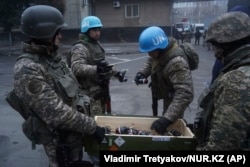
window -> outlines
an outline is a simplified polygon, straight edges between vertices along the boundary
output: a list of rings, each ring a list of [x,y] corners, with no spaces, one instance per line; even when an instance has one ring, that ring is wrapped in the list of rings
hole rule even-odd
[[[139,17],[139,4],[126,4],[125,7],[125,18],[130,18]]]

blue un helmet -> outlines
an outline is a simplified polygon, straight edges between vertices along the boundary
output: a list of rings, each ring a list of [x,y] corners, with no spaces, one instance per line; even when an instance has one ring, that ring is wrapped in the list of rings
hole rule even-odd
[[[82,21],[81,26],[81,31],[82,33],[86,33],[89,29],[94,28],[101,28],[103,26],[99,18],[95,16],[89,16],[85,17]]]
[[[156,26],[153,26],[146,29],[140,34],[139,41],[139,48],[141,52],[150,52],[157,49],[163,49],[167,47],[168,45],[168,39],[166,35],[162,29]]]

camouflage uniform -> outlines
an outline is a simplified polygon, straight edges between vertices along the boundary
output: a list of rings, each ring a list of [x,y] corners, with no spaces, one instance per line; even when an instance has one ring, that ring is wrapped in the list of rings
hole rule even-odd
[[[205,100],[202,113],[209,113],[207,118],[204,119],[204,127],[206,126],[202,139],[198,138],[199,144],[196,150],[250,150],[250,105],[249,101],[250,85],[250,45],[245,38],[249,41],[250,29],[250,20],[248,16],[239,12],[231,12],[223,15],[215,19],[211,24],[208,30],[207,41],[210,42],[219,50],[216,54],[224,63],[224,67],[222,71],[211,87],[209,94],[211,96],[204,96]],[[228,49],[223,49],[223,47],[216,47],[220,45]]]
[[[104,96],[104,89],[102,86],[104,81],[108,86],[110,79],[110,77],[115,75],[117,72],[114,70],[110,73],[102,76],[102,79],[97,73],[97,65],[101,60],[105,60],[105,52],[103,48],[99,42],[98,41],[94,41],[92,40],[84,34],[80,34],[79,37],[80,41],[79,41],[75,44],[71,50],[71,68],[78,81],[81,85],[84,90],[86,90],[88,95],[94,99],[95,99],[95,101],[92,105],[92,113],[93,115],[100,114],[105,110],[105,101],[103,100]]]
[[[184,54],[182,49],[178,48],[178,44],[174,38],[169,38],[169,43],[167,47],[161,52],[157,60],[150,57],[146,62],[143,67],[139,72],[143,74],[147,77],[151,75],[151,83],[153,95],[155,97],[158,99],[164,99],[163,116],[174,123],[178,119],[183,117],[185,110],[192,101],[194,93],[193,90],[193,83],[191,73],[188,62],[184,58],[183,56],[175,56],[175,54],[182,55]]]
[[[24,53],[28,53],[31,55],[39,55],[39,62],[33,60],[29,58],[22,58],[17,61],[14,67],[14,85],[15,91],[19,97],[21,97],[32,110],[35,114],[35,117],[39,117],[42,121],[42,122],[46,123],[45,128],[48,127],[59,130],[64,131],[66,135],[65,141],[70,147],[70,151],[69,156],[70,160],[80,160],[82,157],[82,138],[84,134],[93,134],[96,129],[96,125],[95,121],[91,118],[77,111],[72,109],[70,105],[63,101],[63,98],[60,94],[55,83],[55,79],[51,76],[51,72],[48,72],[48,68],[40,61],[46,62],[47,65],[57,64],[61,64],[62,62],[59,56],[54,52],[49,54],[49,48],[45,46],[34,45],[28,42],[24,43],[23,50]],[[53,137],[53,135],[49,130],[46,134],[38,134],[42,137],[46,138],[46,141],[41,141],[49,158],[50,167],[58,167],[55,148],[57,144]],[[61,69],[61,73],[64,73],[61,68],[55,68],[56,71]],[[39,127],[38,124],[33,126]]]

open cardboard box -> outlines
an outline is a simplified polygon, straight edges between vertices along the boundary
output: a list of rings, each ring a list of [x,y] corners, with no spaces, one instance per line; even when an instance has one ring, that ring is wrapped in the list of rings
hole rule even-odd
[[[120,151],[118,150],[124,151],[128,150],[129,151],[133,150],[140,151],[150,151],[155,150],[159,151],[170,150],[194,150],[196,145],[195,137],[191,130],[186,126],[185,122],[181,119],[178,120],[173,124],[167,128],[167,131],[174,129],[181,133],[181,136],[170,136],[167,134],[162,136],[158,134],[150,129],[151,125],[158,117],[136,116],[95,116],[95,120],[99,126],[107,126],[112,129],[110,134],[106,134],[104,139],[100,145],[96,141],[92,139],[86,139],[85,144],[85,151],[89,153],[95,153],[99,151]],[[120,134],[116,134],[115,131],[117,128],[122,126],[125,126],[134,128],[140,130],[148,131],[152,134],[148,135],[138,135]]]

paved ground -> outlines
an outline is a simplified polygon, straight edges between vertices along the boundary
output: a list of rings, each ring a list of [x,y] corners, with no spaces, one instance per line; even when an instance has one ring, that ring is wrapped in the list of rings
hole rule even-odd
[[[12,70],[16,58],[20,53],[20,46],[11,47],[7,46],[0,46],[0,167],[46,167],[47,165],[47,159],[42,147],[38,145],[36,150],[31,150],[31,143],[25,137],[22,132],[21,127],[23,120],[13,109],[9,107],[5,101],[5,95],[13,86],[13,76]],[[142,54],[138,52],[138,45],[135,43],[122,43],[118,44],[103,44],[110,62],[116,65],[116,68],[121,69],[128,69],[127,76],[129,81],[125,83],[120,83],[116,80],[112,80],[110,87],[112,102],[112,108],[113,114],[136,115],[152,115],[151,104],[151,92],[147,85],[136,86],[132,81],[136,73],[143,64],[147,57],[147,54]],[[190,108],[186,111],[184,116],[188,123],[192,123],[195,115],[198,110],[197,105],[197,99],[201,92],[205,88],[205,83],[211,79],[211,71],[214,60],[213,53],[212,51],[207,51],[207,48],[202,46],[195,46],[200,56],[200,62],[199,69],[192,72],[195,90],[195,96],[194,101],[190,104]],[[159,100],[159,112],[162,111],[162,102]],[[64,53],[70,46],[65,46],[62,49]],[[87,160],[89,158],[85,156]]]

